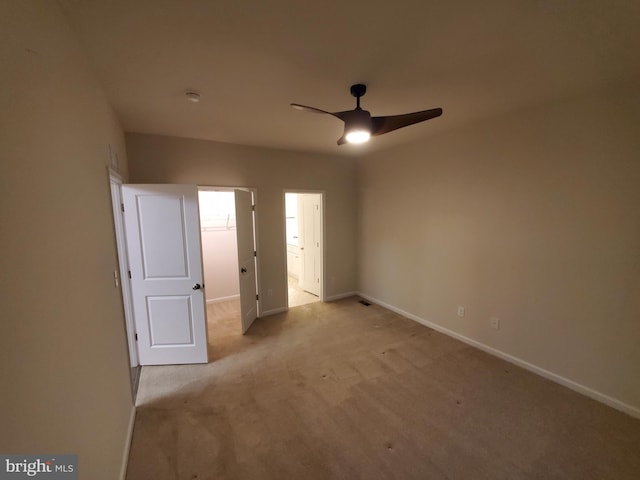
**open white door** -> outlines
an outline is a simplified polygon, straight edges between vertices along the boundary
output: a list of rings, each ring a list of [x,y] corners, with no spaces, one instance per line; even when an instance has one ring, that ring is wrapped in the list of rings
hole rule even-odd
[[[321,254],[320,250],[321,236],[321,225],[320,194],[298,194],[300,252],[301,256],[299,285],[304,290],[317,296],[320,296],[321,269]]]
[[[256,255],[254,237],[253,198],[252,192],[240,190],[235,190],[236,228],[237,237],[240,293],[242,332],[245,334],[257,316],[256,273]]]
[[[140,365],[207,363],[207,337],[203,283],[197,189],[195,185],[123,185],[122,189],[132,296]]]

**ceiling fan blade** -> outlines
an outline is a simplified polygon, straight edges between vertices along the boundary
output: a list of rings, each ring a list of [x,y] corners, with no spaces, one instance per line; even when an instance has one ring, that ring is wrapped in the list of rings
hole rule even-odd
[[[371,134],[372,136],[376,136],[391,132],[391,131],[418,123],[440,116],[443,112],[442,107],[433,109],[393,116],[372,117],[373,126]]]
[[[351,110],[347,111],[339,112],[331,112],[327,111],[317,108],[309,106],[293,103],[289,104],[294,108],[298,110],[304,111],[308,111],[314,113],[319,113],[328,114],[336,117],[344,121],[345,119],[345,115],[352,111]]]
[[[327,114],[334,115],[334,113],[313,107],[294,103],[289,104],[294,108],[298,110],[307,111],[314,113],[322,113]]]
[[[342,135],[337,141],[337,145],[339,146],[344,144],[347,143],[346,136],[347,135]]]

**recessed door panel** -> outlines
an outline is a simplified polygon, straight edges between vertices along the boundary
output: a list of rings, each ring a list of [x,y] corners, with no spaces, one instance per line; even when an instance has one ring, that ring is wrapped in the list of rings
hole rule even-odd
[[[147,297],[147,301],[148,321],[150,333],[150,343],[151,347],[165,346],[170,345],[194,345],[193,326],[193,314],[191,306],[191,296],[161,296],[159,297]]]
[[[145,278],[188,277],[187,248],[184,228],[186,225],[183,196],[175,196],[141,195],[137,199],[137,210],[140,229],[143,266],[143,273]]]

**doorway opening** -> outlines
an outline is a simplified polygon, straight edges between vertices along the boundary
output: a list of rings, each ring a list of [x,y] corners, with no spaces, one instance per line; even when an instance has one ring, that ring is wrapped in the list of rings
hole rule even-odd
[[[193,185],[155,184],[122,185],[118,175],[111,176],[116,237],[122,236],[123,241],[118,243],[120,274],[113,272],[116,285],[122,280],[126,324],[130,343],[135,348],[130,352],[131,366],[139,372],[139,365],[182,364],[206,363],[221,354],[211,345],[211,328],[207,329],[207,316],[206,301],[239,300],[240,315],[235,314],[236,335],[245,333],[260,313],[258,295],[258,268],[256,244],[256,191],[252,189],[210,188]],[[203,257],[203,231],[232,231],[236,230],[228,244],[237,246],[235,269],[232,261],[228,275],[205,276]],[[224,191],[233,196],[231,201],[216,199],[213,203],[214,209],[209,208],[205,199],[202,220],[200,216],[199,191]],[[234,293],[220,294],[216,286],[218,280],[227,280],[235,273],[239,287]],[[214,291],[206,296],[207,288]]]
[[[323,193],[295,192],[285,192],[286,257],[287,265],[288,306],[293,307],[323,301],[323,269],[324,263],[323,226],[324,222],[323,211]]]
[[[254,192],[229,188],[207,187],[199,187],[198,191],[205,298],[210,346],[246,332],[258,314],[257,285],[257,273],[254,207]],[[214,357],[218,357],[220,352],[211,351]]]
[[[205,288],[205,296],[209,337],[209,344],[212,344],[212,336],[224,336],[237,334],[240,329],[240,298],[236,228],[235,200],[233,191],[205,190],[199,188],[198,193],[200,220],[202,256],[203,262],[203,277]]]

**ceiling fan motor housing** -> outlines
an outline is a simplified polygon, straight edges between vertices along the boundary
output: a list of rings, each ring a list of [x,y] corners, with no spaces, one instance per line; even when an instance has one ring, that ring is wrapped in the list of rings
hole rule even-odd
[[[361,109],[357,109],[352,111],[346,112],[344,114],[345,130],[345,134],[357,130],[366,131],[371,133],[372,129],[372,121],[371,117],[370,112]]]

